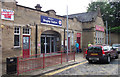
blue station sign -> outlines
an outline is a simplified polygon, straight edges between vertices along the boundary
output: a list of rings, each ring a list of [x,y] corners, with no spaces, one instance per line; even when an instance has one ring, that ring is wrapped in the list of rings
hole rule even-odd
[[[53,17],[42,16],[41,14],[41,24],[51,25],[56,26],[62,27],[62,20],[61,19],[51,18]]]

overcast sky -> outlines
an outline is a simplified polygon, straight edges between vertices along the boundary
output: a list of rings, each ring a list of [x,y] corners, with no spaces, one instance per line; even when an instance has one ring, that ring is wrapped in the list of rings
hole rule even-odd
[[[36,4],[40,4],[42,7],[42,11],[46,11],[52,9],[56,11],[57,15],[66,15],[67,14],[66,11],[66,7],[68,4],[68,14],[72,14],[86,12],[87,10],[88,4],[93,0],[15,0],[17,1],[19,5],[21,5],[29,7],[34,8],[34,7]]]

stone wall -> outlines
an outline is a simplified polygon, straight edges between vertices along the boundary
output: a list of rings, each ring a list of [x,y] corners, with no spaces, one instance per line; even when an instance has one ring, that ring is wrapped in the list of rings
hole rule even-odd
[[[0,24],[0,76],[2,76],[2,32],[1,25],[3,24]],[[0,10],[2,6],[2,5],[0,0]],[[2,21],[0,19],[0,23],[2,23]],[[1,14],[0,16],[0,18],[1,18]],[[1,13],[1,9],[0,12]]]
[[[82,24],[83,30],[82,35],[83,39],[82,46],[83,49],[87,47],[88,43],[89,42],[93,43],[94,42],[93,38],[94,40],[94,34],[93,36],[94,28],[93,22],[87,22]]]
[[[92,43],[94,42],[93,37],[93,32],[84,32],[82,33],[83,35],[83,46],[82,44],[83,47],[81,48],[86,48],[87,47],[89,42]],[[88,37],[89,37],[89,38],[88,39]]]
[[[88,42],[92,43],[93,45],[96,44],[96,31],[95,27],[96,25],[104,27],[105,30],[104,24],[102,18],[97,16],[95,21],[83,23],[82,25],[83,29],[83,34],[82,32],[83,39],[83,43],[82,48],[86,48],[88,44]],[[105,38],[105,36],[103,37]],[[104,40],[105,43],[105,39]]]
[[[118,33],[111,33],[111,45],[114,44],[118,44],[119,43],[120,45],[120,34]],[[109,39],[109,35],[108,34],[108,39]],[[110,45],[110,42],[109,43]],[[108,41],[109,41],[109,40],[108,40]]]

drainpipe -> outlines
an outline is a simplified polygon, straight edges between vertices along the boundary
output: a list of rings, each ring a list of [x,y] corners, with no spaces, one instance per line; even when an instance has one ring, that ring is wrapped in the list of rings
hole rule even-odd
[[[35,27],[36,26],[35,32],[36,30],[35,37],[35,54],[37,58],[37,36],[38,32],[37,34],[38,27],[36,23]]]
[[[64,30],[64,44],[63,42],[64,51],[65,53],[65,28]]]

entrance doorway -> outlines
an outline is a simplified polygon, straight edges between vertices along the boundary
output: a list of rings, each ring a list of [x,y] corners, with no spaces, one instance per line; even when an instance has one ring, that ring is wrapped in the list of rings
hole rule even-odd
[[[77,37],[77,42],[79,45],[79,50],[81,47],[81,40],[80,42],[81,38],[79,37]]]
[[[56,52],[56,46],[55,46],[57,42],[56,41],[56,37],[54,36],[49,36],[45,35],[47,36],[42,35],[41,40],[41,51],[42,53],[46,52],[44,53],[49,53]]]
[[[28,58],[30,55],[30,36],[27,36],[23,35],[23,58]]]
[[[79,45],[79,49],[81,49],[81,33],[77,33],[77,42]]]
[[[52,31],[46,31],[42,33],[41,38],[41,53],[50,53],[60,51],[61,43],[61,42],[60,38],[61,40],[60,35],[58,32]]]

